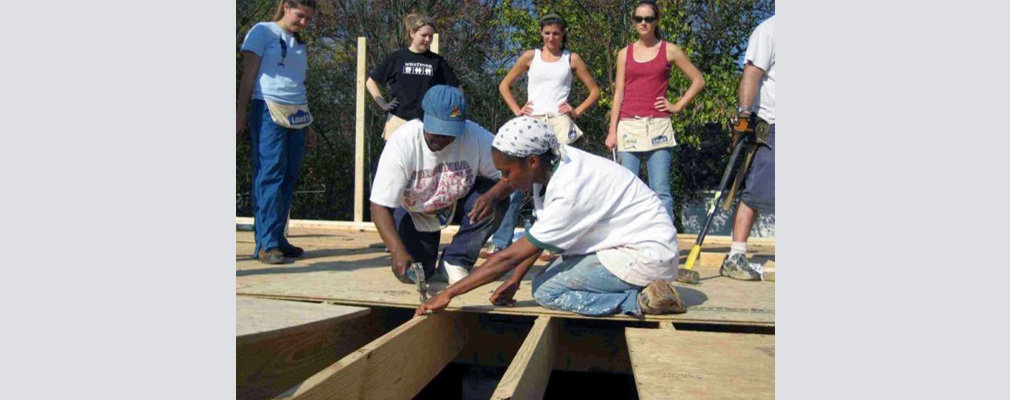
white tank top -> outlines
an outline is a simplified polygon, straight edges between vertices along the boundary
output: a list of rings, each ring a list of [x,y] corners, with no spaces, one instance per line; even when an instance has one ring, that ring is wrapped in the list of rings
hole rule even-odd
[[[549,63],[542,60],[540,49],[536,49],[528,74],[528,100],[532,102],[533,115],[542,115],[557,116],[559,105],[567,101],[572,82],[572,76],[569,51],[565,50],[558,61]]]

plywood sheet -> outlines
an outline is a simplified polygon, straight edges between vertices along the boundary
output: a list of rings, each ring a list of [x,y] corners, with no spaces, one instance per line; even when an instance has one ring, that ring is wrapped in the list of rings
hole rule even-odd
[[[678,331],[658,329],[626,328],[625,334],[639,397],[644,400],[653,399],[773,399],[775,392],[775,340],[773,335]]]
[[[266,265],[250,259],[253,247],[251,232],[238,232],[236,252],[237,276],[237,294],[261,297],[329,301],[345,304],[416,308],[419,296],[413,285],[400,282],[391,274],[389,254],[382,250],[378,233],[294,228],[289,240],[307,250],[303,257],[288,264]],[[646,320],[668,320],[687,322],[774,326],[774,282],[742,282],[719,276],[717,268],[700,268],[701,285],[678,285],[679,291],[689,310],[687,314],[656,316],[647,316]],[[490,304],[487,299],[500,282],[493,282],[454,299],[447,309],[470,312],[534,316],[547,315],[571,318],[596,318],[542,308],[532,299],[531,278],[544,271],[544,263],[538,263],[525,278],[516,296],[517,304],[512,307],[498,307]],[[447,283],[435,281],[431,283],[429,296],[446,287]],[[611,316],[606,319],[635,320],[628,316]],[[443,247],[452,239],[450,235],[442,235]],[[690,248],[683,243],[684,254]]]

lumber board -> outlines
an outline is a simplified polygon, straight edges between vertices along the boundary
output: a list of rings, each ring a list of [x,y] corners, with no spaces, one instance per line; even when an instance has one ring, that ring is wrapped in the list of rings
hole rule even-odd
[[[367,38],[363,37],[357,37],[356,87],[355,138],[355,159],[354,182],[354,222],[363,222],[364,194],[364,164],[365,142],[365,107],[366,59]]]
[[[289,219],[289,223],[292,228],[310,228],[364,231],[377,232],[373,222],[338,221],[334,220],[317,220]],[[748,252],[770,252],[774,254],[775,238],[760,238],[752,237],[748,239]],[[726,247],[721,252],[727,253],[732,240],[730,236],[707,235],[703,247],[708,248],[714,246]],[[684,253],[692,247],[697,237],[695,234],[677,234],[678,240],[680,244],[680,248]],[[252,225],[255,220],[251,217],[236,217],[236,225]],[[459,225],[450,225],[442,230],[442,234],[454,234],[459,230]]]
[[[264,399],[271,398],[356,349],[379,335],[367,319],[361,319],[371,311],[365,308],[239,297],[236,300],[236,390],[238,399]]]
[[[554,364],[559,332],[560,319],[547,316],[541,316],[535,321],[533,326],[512,362],[509,366],[492,396],[492,399],[542,399]]]
[[[321,322],[340,322],[369,314],[369,308],[339,305],[317,304],[236,296],[236,332],[237,340],[241,342],[251,342],[264,337],[283,335],[285,330],[299,327],[303,325]]]
[[[766,262],[763,266],[763,278],[765,281],[774,282],[775,280],[775,264],[774,260]]]
[[[292,398],[301,400],[314,399],[406,399],[414,397],[457,355],[469,339],[470,333],[465,329],[464,316],[458,313],[444,312],[436,314],[416,317],[322,370],[305,381],[292,393]]]
[[[430,51],[437,54],[439,53],[439,34],[434,32],[432,41],[430,45]]]
[[[639,397],[644,400],[653,399],[773,399],[775,392],[775,361],[774,356],[775,340],[773,335],[680,331],[654,329],[626,328],[625,335]]]
[[[252,232],[237,232],[236,294],[268,298],[333,302],[346,305],[416,308],[419,303],[415,285],[399,282],[390,271],[390,254],[370,245],[382,242],[375,232],[355,232],[339,230],[314,230],[295,228],[290,241],[306,249],[305,256],[282,265],[265,265],[249,258],[253,250]],[[681,296],[688,308],[688,313],[643,317],[648,321],[670,321],[727,325],[774,326],[775,312],[775,282],[745,282],[719,276],[717,268],[698,268],[702,281],[698,286],[677,284]],[[523,280],[515,298],[516,306],[503,307],[490,304],[487,298],[501,282],[492,282],[452,300],[447,310],[474,313],[514,315],[534,317],[545,315],[578,319],[603,319],[633,321],[640,320],[630,316],[589,317],[567,312],[547,309],[536,303],[531,295],[532,279],[545,271],[545,263],[538,262]],[[430,281],[429,295],[433,295],[448,285],[437,277]],[[442,246],[449,244],[452,236],[442,234]]]

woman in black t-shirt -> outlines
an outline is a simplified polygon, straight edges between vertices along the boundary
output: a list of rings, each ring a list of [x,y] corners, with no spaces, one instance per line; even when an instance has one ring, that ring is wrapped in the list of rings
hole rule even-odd
[[[384,111],[389,112],[383,133],[383,138],[388,140],[393,131],[405,122],[419,117],[423,114],[421,102],[425,94],[430,87],[441,84],[460,86],[457,77],[443,58],[428,50],[436,30],[434,20],[426,15],[414,13],[403,18],[409,46],[389,54],[383,62],[371,72],[366,82],[366,87],[376,103]],[[378,84],[389,87],[392,99],[386,103]]]

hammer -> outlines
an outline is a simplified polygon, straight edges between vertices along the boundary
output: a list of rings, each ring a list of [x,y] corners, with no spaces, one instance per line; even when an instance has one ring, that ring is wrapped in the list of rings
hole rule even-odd
[[[428,286],[426,282],[422,263],[416,262],[411,265],[411,272],[413,272],[415,282],[417,286],[417,290],[419,293],[419,299],[420,303],[424,303],[428,298],[427,293]],[[425,313],[430,315],[430,310]]]

